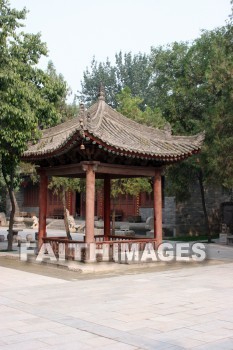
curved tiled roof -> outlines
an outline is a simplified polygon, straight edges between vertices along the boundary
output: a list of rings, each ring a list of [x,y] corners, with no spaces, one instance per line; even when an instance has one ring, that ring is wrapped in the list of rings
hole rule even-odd
[[[54,127],[44,130],[41,139],[35,144],[29,144],[28,150],[24,153],[23,158],[28,160],[33,159],[41,159],[62,154],[66,152],[84,139],[90,139],[101,148],[113,153],[119,153],[120,155],[129,156],[151,157],[166,160],[181,159],[199,151],[202,145],[204,138],[204,132],[193,136],[173,136],[169,127],[162,129],[153,128],[136,122],[124,116],[105,103],[103,96],[100,96],[97,102],[85,111],[83,105],[80,109],[80,112],[78,117]]]

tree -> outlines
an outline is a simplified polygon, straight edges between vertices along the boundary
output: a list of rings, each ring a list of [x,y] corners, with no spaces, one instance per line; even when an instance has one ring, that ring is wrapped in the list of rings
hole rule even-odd
[[[69,191],[75,191],[80,192],[83,186],[82,182],[79,178],[75,179],[62,177],[52,177],[52,179],[49,185],[49,188],[52,189],[55,194],[59,195],[62,201],[63,207],[64,220],[66,232],[67,236],[69,240],[72,240],[72,235],[71,237],[69,223],[67,212],[67,208],[66,193]]]
[[[124,114],[139,122],[143,121],[154,126],[161,124],[157,119],[165,119],[170,123],[175,134],[192,135],[205,130],[206,136],[204,145],[201,154],[175,166],[168,168],[167,175],[172,182],[174,194],[181,199],[187,198],[189,194],[190,181],[199,181],[200,190],[208,235],[210,240],[210,230],[205,200],[205,187],[213,183],[224,186],[229,189],[233,188],[233,141],[232,132],[233,118],[232,114],[233,96],[233,59],[233,50],[232,46],[233,34],[233,17],[232,12],[229,20],[225,26],[209,31],[203,31],[199,38],[190,43],[182,42],[152,48],[149,55],[135,55],[118,53],[115,65],[108,62],[108,66],[111,71],[111,79],[104,64],[95,62],[95,69],[84,74],[83,92],[87,99],[93,100],[93,93],[88,94],[88,85],[92,82],[96,92],[100,79],[99,71],[104,73],[102,81],[110,90],[108,83],[112,83],[112,94],[107,94],[108,100]],[[120,97],[114,98],[113,93],[123,90]],[[127,85],[131,90],[132,97],[127,90]]]
[[[6,205],[6,187],[3,176],[0,170],[0,211],[0,212],[4,212]],[[1,170],[1,162],[0,164],[0,168]]]
[[[28,141],[35,139],[40,135],[40,129],[58,123],[61,117],[57,106],[67,93],[67,87],[64,81],[54,81],[54,77],[38,68],[37,67],[40,57],[47,54],[47,49],[45,43],[41,42],[40,35],[27,34],[19,31],[19,28],[23,26],[22,22],[26,17],[26,8],[21,11],[10,8],[8,0],[0,0],[0,97],[1,101],[0,108],[0,154],[2,169],[1,169],[7,188],[11,202],[12,208],[10,219],[9,230],[8,250],[12,250],[12,236],[13,222],[15,211],[14,190],[17,183],[17,168],[19,164],[20,157],[26,149]]]
[[[116,99],[118,106],[116,110],[125,116],[139,123],[145,124],[149,126],[160,128],[165,126],[166,121],[163,117],[161,112],[159,108],[155,108],[153,109],[145,105],[143,106],[143,99],[137,96],[133,96],[130,88],[127,85],[120,93],[116,95]],[[141,108],[143,107],[143,111]]]
[[[154,72],[154,78],[151,82],[151,90],[156,97],[153,101],[154,105],[162,111],[162,114],[171,124],[175,133],[180,134],[195,134],[205,129],[204,125],[206,102],[208,96],[203,90],[205,87],[205,61],[202,56],[204,51],[198,52],[194,42],[191,46],[186,43],[174,43],[164,48],[152,49],[152,64]],[[167,183],[171,183],[170,193],[175,194],[177,199],[186,200],[190,195],[190,184],[194,181],[199,181],[202,201],[207,233],[210,240],[210,230],[207,212],[205,203],[204,178],[204,173],[199,156],[198,161],[193,157],[187,161],[171,167],[167,171]],[[201,157],[204,157],[204,152]]]
[[[91,70],[87,69],[83,74],[84,78],[84,82],[81,82],[82,90],[78,96],[80,100],[88,104],[92,104],[97,99],[100,83],[104,83],[103,84],[105,88],[106,101],[110,104],[114,104],[114,96],[121,90],[117,84],[116,77],[116,68],[112,66],[109,60],[107,59],[106,63],[99,63],[93,58],[91,65]]]
[[[76,103],[76,97],[71,104],[66,101],[67,96],[71,93],[70,87],[68,88],[66,83],[62,74],[58,74],[52,61],[49,61],[47,68],[45,72],[49,78],[48,83],[44,92],[44,96],[47,100],[48,96],[49,96],[50,101],[53,102],[57,112],[59,113],[60,117],[59,121],[64,122],[77,116],[79,108]]]
[[[116,179],[111,181],[111,196],[113,205],[112,216],[112,234],[115,234],[115,215],[117,200],[118,199],[120,194],[121,195],[128,194],[133,196],[137,196],[139,193],[144,192],[150,193],[152,191],[152,187],[150,182],[151,181],[146,178],[131,178],[127,179]]]
[[[232,26],[229,22],[228,25],[213,31],[203,31],[201,37],[195,40],[190,46],[185,48],[175,45],[168,51],[166,51],[167,59],[160,61],[157,56],[154,62],[154,68],[157,72],[156,76],[160,78],[160,82],[156,79],[152,83],[155,89],[162,91],[162,95],[156,104],[172,125],[175,133],[194,134],[206,129],[206,139],[201,153],[197,158],[193,157],[184,163],[169,169],[168,174],[179,191],[176,195],[184,194],[184,188],[188,190],[190,181],[195,179],[199,182],[207,233],[210,241],[211,235],[205,201],[205,186],[214,183],[232,188],[232,151],[233,147],[231,130],[233,121],[231,109],[232,103],[232,40]],[[174,61],[169,70],[166,69],[171,57]],[[178,54],[182,51],[182,55]]]
[[[83,81],[81,82],[82,88],[79,98],[84,102],[91,103],[96,101],[98,94],[100,82],[104,85],[106,94],[106,101],[115,108],[117,107],[116,95],[124,88],[128,86],[130,89],[133,96],[138,96],[144,100],[148,89],[150,77],[150,63],[149,58],[147,55],[140,53],[134,55],[130,52],[123,55],[121,51],[115,55],[115,63],[113,66],[108,59],[104,62],[99,63],[93,58],[90,69],[86,69],[83,75]]]

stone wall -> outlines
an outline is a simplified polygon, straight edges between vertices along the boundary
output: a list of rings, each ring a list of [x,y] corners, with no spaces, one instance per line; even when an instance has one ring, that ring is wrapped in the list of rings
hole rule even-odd
[[[163,220],[163,224],[168,225],[175,225],[176,223],[176,216],[175,209],[176,211],[175,197],[165,197],[164,200],[164,207],[162,210]],[[147,218],[153,216],[153,208],[149,208],[141,207],[139,209],[139,214],[144,222],[145,222]]]
[[[176,206],[175,197],[165,197],[164,200],[163,217],[163,223],[164,225],[168,225],[175,226],[176,224]]]
[[[202,205],[200,190],[198,184],[193,184],[192,189],[191,188],[192,194],[190,199],[181,203],[175,203],[175,197],[165,197],[163,212],[163,229],[167,235],[170,235],[173,227],[175,227],[176,231],[175,233],[173,229],[173,235],[175,234],[179,236],[184,235],[197,235],[206,233],[205,223]],[[211,232],[216,233],[220,233],[221,215],[221,203],[228,202],[231,200],[231,195],[230,191],[223,190],[222,188],[210,187],[205,190],[206,204],[210,224]],[[148,216],[153,216],[153,208],[140,208],[140,214],[144,222]]]
[[[194,184],[192,187],[192,195],[190,199],[186,201],[181,203],[177,203],[176,208],[176,229],[177,235],[195,235],[199,234],[206,233],[204,217],[202,206],[201,196],[200,191],[198,184]],[[221,203],[225,202],[230,200],[231,195],[229,191],[225,191],[220,188],[209,187],[209,188],[205,190],[206,203],[207,211],[212,232],[220,233],[220,227],[221,215],[220,211]]]

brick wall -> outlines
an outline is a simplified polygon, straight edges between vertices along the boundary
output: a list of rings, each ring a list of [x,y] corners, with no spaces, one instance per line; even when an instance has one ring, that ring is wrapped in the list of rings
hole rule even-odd
[[[22,186],[19,191],[15,193],[16,198],[18,206],[18,211],[23,212],[33,213],[34,215],[38,216],[39,212],[39,207],[25,207],[23,206],[24,200],[24,189]],[[6,201],[6,216],[9,217],[11,209],[11,204],[9,198],[9,196],[7,196]]]

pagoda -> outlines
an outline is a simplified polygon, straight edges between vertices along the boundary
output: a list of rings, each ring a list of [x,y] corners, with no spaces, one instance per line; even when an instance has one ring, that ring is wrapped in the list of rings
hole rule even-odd
[[[30,142],[21,160],[36,164],[40,178],[39,209],[39,245],[46,235],[46,221],[48,177],[52,176],[77,177],[86,179],[86,216],[85,243],[95,242],[94,231],[95,180],[96,179],[104,179],[104,240],[108,242],[111,230],[110,219],[111,215],[110,208],[111,179],[137,177],[149,177],[153,179],[154,204],[154,234],[157,244],[162,243],[162,194],[161,175],[167,165],[174,164],[184,160],[200,151],[204,140],[204,132],[191,136],[173,136],[169,123],[162,129],[155,128],[140,124],[122,115],[106,103],[104,91],[100,90],[98,100],[87,109],[81,103],[78,116],[54,127],[43,130],[41,138],[35,143]]]

